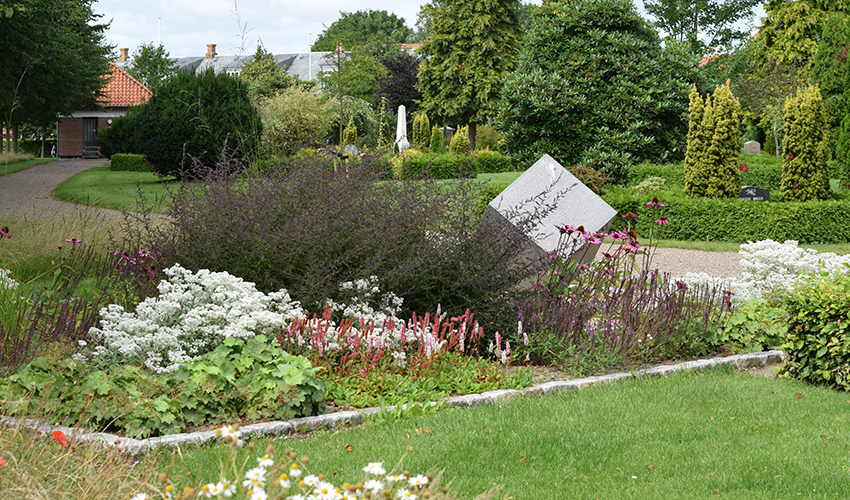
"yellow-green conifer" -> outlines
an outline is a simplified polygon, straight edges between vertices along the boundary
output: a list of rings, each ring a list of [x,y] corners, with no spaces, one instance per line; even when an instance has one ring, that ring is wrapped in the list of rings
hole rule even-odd
[[[450,153],[458,155],[465,155],[469,153],[470,149],[469,130],[468,126],[458,127],[458,128],[452,137],[449,147]]]
[[[705,196],[711,198],[733,198],[739,195],[741,187],[740,173],[738,166],[740,155],[740,120],[739,116],[740,106],[738,101],[732,94],[728,84],[715,88],[713,113],[715,122],[712,139],[706,155],[712,166],[709,170],[709,179],[706,189]]]
[[[423,110],[414,115],[412,135],[413,145],[420,150],[427,150],[430,144],[431,132],[431,128],[429,119],[427,115]]]
[[[702,136],[702,124],[705,107],[704,101],[694,85],[689,95],[689,126],[687,138],[687,149],[684,163],[685,179],[685,193],[692,196],[691,192],[694,180],[695,170],[701,157],[705,151],[705,142]]]
[[[827,162],[828,139],[829,135],[823,102],[819,88],[815,85],[811,85],[805,89],[800,89],[794,97],[787,100],[783,109],[785,124],[784,152],[782,178],[780,186],[780,193],[784,201],[806,201],[820,199],[826,199],[829,195],[829,173]]]

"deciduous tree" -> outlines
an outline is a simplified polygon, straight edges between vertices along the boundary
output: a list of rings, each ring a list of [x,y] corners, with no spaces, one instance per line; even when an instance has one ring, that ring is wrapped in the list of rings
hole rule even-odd
[[[153,91],[164,80],[173,75],[177,70],[176,64],[171,58],[169,53],[162,44],[156,46],[152,43],[143,43],[138,48],[133,55],[132,63],[126,69],[129,74]]]
[[[666,34],[678,42],[688,42],[692,52],[701,55],[712,54],[748,38],[752,34],[750,27],[741,24],[754,17],[754,7],[760,4],[762,0],[695,0],[688,2],[677,0],[644,0],[643,4],[646,11],[654,20],[654,24]]]
[[[109,74],[109,55],[112,49],[104,40],[104,33],[109,24],[99,22],[101,16],[92,11],[92,0],[27,0],[15,4],[11,16],[0,19],[0,46],[3,52],[0,67],[0,119],[13,129],[25,123],[37,126],[49,126],[55,123],[57,115],[69,115],[77,109],[95,107],[102,96],[106,81],[103,76]]]

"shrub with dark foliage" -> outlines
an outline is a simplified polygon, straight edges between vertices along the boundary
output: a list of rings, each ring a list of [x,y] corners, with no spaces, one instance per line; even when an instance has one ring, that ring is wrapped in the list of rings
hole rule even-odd
[[[211,69],[200,73],[179,72],[160,86],[148,103],[140,108],[134,123],[134,137],[141,150],[135,152],[144,154],[155,172],[163,176],[195,176],[188,166],[201,165],[212,167],[216,164],[223,143],[242,144],[241,154],[249,154],[257,149],[262,127],[256,110],[249,100],[245,89],[241,88],[237,79],[224,73],[217,74]],[[186,161],[188,156],[198,161]]]
[[[429,179],[410,181],[383,180],[379,173],[386,170],[369,156],[354,160],[334,172],[315,156],[303,156],[269,168],[262,178],[243,178],[231,173],[235,169],[225,157],[203,182],[183,183],[174,193],[169,226],[162,226],[153,246],[170,260],[190,269],[225,271],[253,282],[264,292],[284,288],[311,309],[324,307],[319,301],[338,296],[340,283],[377,275],[382,291],[393,291],[404,298],[407,311],[432,311],[439,303],[451,315],[459,315],[469,308],[488,325],[497,323],[497,318],[510,318],[505,324],[515,323],[515,315],[504,312],[511,306],[505,297],[530,271],[513,261],[514,249],[500,240],[498,231],[481,229],[478,203],[482,186],[471,180],[459,180],[449,184]]]

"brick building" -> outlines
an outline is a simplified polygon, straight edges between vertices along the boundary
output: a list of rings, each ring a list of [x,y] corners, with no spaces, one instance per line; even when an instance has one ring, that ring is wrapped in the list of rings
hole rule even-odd
[[[82,110],[77,111],[68,117],[60,117],[57,126],[57,157],[99,157],[96,136],[98,130],[108,127],[114,118],[125,115],[130,106],[142,104],[148,101],[152,94],[150,90],[131,76],[123,68],[111,63],[111,74],[106,77],[110,78],[105,88],[105,95],[100,109]]]

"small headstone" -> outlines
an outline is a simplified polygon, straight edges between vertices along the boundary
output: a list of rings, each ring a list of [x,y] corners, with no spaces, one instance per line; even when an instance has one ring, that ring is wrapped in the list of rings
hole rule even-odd
[[[759,142],[755,141],[748,141],[744,143],[744,149],[743,154],[761,154],[761,146]]]
[[[738,198],[743,200],[752,201],[769,201],[769,190],[764,188],[753,186],[742,186],[740,193]]]
[[[351,157],[355,157],[359,154],[359,150],[356,145],[352,144],[348,144],[343,147],[343,153]]]
[[[559,247],[561,234],[556,225],[563,224],[582,226],[589,232],[605,232],[617,214],[615,210],[550,156],[545,155],[488,204],[482,223],[495,230],[501,230],[512,241],[519,242],[522,246],[520,253],[524,258],[535,259],[557,251],[565,258],[572,257],[568,253],[580,255],[583,262],[592,260],[599,245],[591,245],[587,252],[579,251],[571,245]]]

